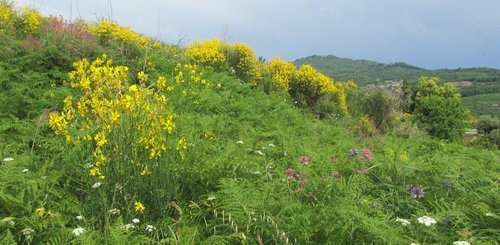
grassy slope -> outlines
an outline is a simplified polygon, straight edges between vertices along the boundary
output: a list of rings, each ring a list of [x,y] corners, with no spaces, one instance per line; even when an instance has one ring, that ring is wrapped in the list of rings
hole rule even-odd
[[[500,93],[492,93],[490,94],[482,94],[473,96],[463,97],[462,102],[465,106],[473,111],[478,115],[491,115],[500,118]]]
[[[93,210],[91,201],[81,203],[82,198],[95,192],[83,179],[88,173],[78,154],[79,148],[67,145],[48,128],[43,112],[44,107],[54,110],[60,109],[62,98],[76,91],[60,86],[73,59],[69,59],[55,66],[36,51],[25,51],[13,55],[4,51],[0,68],[2,122],[0,130],[0,159],[12,157],[14,161],[1,161],[0,169],[0,242],[24,241],[23,228],[34,228],[33,243],[106,243],[110,244],[139,243],[152,235],[144,233],[145,223],[158,227],[157,237],[181,244],[199,243],[212,244],[243,243],[245,239],[254,244],[261,240],[265,244],[282,244],[288,241],[300,244],[351,244],[372,243],[400,244],[412,242],[449,244],[457,240],[468,240],[479,243],[494,244],[499,232],[498,220],[500,197],[497,193],[500,152],[490,152],[429,139],[415,132],[410,122],[397,125],[402,136],[392,134],[367,138],[357,135],[350,120],[318,120],[306,110],[296,108],[288,97],[282,94],[267,94],[222,71],[204,70],[208,82],[221,84],[222,88],[211,92],[199,92],[196,99],[202,103],[195,105],[178,93],[171,93],[169,100],[176,114],[177,134],[185,136],[190,144],[185,161],[162,162],[159,170],[166,174],[156,179],[156,184],[145,191],[156,191],[159,185],[170,185],[173,198],[160,201],[167,217],[141,216],[141,229],[130,233],[123,232],[122,224],[130,222],[135,214],[123,213],[118,217],[109,216],[111,227],[100,227],[94,216],[108,210]],[[156,75],[165,75],[171,82],[174,63],[182,61],[171,53],[157,53]],[[369,161],[347,155],[353,147],[370,149],[373,159]],[[288,181],[285,171],[288,167],[304,174],[308,182],[302,186],[300,180]],[[423,187],[426,193],[423,199],[413,198],[406,188],[409,183]],[[415,222],[422,215],[432,216],[438,220],[436,227],[426,227]],[[52,216],[38,217],[34,211],[41,206],[54,212]],[[78,226],[86,228],[86,234],[74,239],[70,232]],[[412,227],[406,227],[395,221],[396,217],[411,219]],[[310,156],[310,166],[305,166],[297,160],[302,156]],[[67,55],[62,50],[54,49],[50,56]],[[18,99],[27,105],[20,107],[11,107]],[[82,222],[75,219],[75,215],[83,215],[86,219]],[[207,139],[206,132],[213,132],[213,139]],[[402,156],[408,151],[409,160]],[[146,202],[147,210],[154,209]],[[366,173],[357,171],[370,169]]]

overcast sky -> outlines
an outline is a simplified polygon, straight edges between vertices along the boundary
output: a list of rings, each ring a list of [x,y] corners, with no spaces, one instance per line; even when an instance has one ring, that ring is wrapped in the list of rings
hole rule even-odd
[[[489,67],[500,68],[500,0],[242,0],[17,0],[20,5],[33,4],[45,14],[62,15],[66,20],[81,17],[91,22],[110,17],[122,25],[129,26],[137,32],[175,44],[183,36],[185,45],[195,40],[204,40],[214,38],[225,38],[232,42],[245,42],[255,50],[257,55],[267,58],[279,56],[283,59],[292,61],[298,58],[313,55],[332,55],[356,59],[365,59],[388,63],[402,61],[425,68]]]

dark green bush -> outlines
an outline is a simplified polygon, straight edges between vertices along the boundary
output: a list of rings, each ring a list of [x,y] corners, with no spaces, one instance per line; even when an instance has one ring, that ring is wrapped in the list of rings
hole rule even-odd
[[[373,121],[375,126],[379,131],[384,132],[389,128],[390,128],[393,121],[393,113],[399,109],[399,105],[397,100],[394,94],[384,89],[380,88],[374,88],[367,91],[366,92],[363,99],[363,110],[364,114],[369,116]]]
[[[419,81],[419,91],[417,92],[415,108],[415,118],[431,136],[448,140],[457,140],[461,138],[467,126],[469,125],[468,120],[470,117],[468,110],[461,105],[460,95],[455,87],[451,83],[447,83],[440,87],[436,84],[439,82],[439,78],[432,78],[422,77]]]

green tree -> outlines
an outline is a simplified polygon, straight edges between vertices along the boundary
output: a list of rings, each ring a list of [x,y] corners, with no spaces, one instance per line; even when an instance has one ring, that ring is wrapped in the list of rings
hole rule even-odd
[[[430,78],[426,77],[421,77],[419,80],[419,90],[416,96],[415,117],[423,126],[431,136],[449,140],[455,140],[460,139],[469,123],[468,122],[470,115],[469,111],[465,109],[461,103],[460,95],[455,87],[450,83],[446,83],[441,87],[437,85],[439,79],[434,77]]]

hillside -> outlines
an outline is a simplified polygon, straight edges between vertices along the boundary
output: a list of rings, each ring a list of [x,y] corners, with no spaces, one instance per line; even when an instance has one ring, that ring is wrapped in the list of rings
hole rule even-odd
[[[457,141],[432,138],[408,115],[398,111],[384,114],[384,129],[378,129],[371,118],[362,114],[363,94],[354,83],[334,81],[310,66],[296,68],[294,64],[277,59],[261,64],[253,50],[244,43],[226,43],[213,39],[181,47],[151,39],[109,20],[92,23],[83,20],[70,22],[57,17],[47,17],[32,9],[16,9],[11,2],[1,1],[0,7],[0,157],[0,244],[407,244],[411,243],[428,244],[496,244],[500,233],[500,196],[497,183],[500,170],[500,152],[486,142],[469,145]]]
[[[428,70],[410,65],[403,62],[399,62],[388,64],[365,60],[355,60],[328,55],[329,56],[312,56],[298,59],[294,63],[299,66],[303,64],[309,64],[327,75],[335,78],[339,80],[354,80],[361,86],[372,84],[382,84],[386,81],[399,81],[406,80],[411,83],[415,84],[419,77],[423,76],[440,78],[442,82],[451,82],[456,85],[463,97],[468,97],[466,105],[477,115],[492,115],[500,117],[500,114],[493,104],[489,104],[481,99],[486,96],[477,96],[483,94],[494,94],[500,92],[500,70],[491,68],[469,68]],[[482,110],[475,110],[481,106]],[[479,101],[474,104],[473,101]]]

